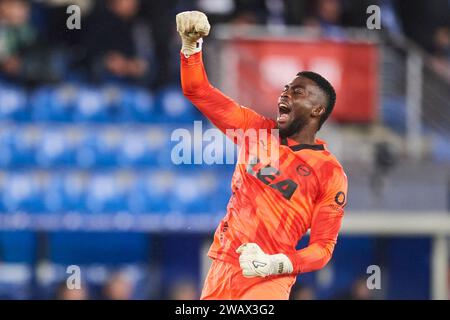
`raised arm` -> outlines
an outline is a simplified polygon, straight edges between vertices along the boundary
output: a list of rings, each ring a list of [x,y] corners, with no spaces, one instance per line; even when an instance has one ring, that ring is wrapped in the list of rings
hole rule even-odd
[[[181,82],[184,95],[216,126],[224,132],[228,129],[269,128],[274,128],[275,122],[260,115],[254,111],[238,104],[210,84],[207,77],[202,58],[201,46],[202,44],[202,36],[209,34],[209,25],[206,17],[203,13],[195,11],[190,11],[181,13],[177,15],[177,30],[179,31],[183,44],[180,55],[181,63]]]

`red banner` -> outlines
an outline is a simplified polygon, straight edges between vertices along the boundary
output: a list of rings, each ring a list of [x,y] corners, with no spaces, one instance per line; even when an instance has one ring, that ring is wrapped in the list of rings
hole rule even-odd
[[[240,40],[232,41],[225,55],[227,71],[224,75],[228,91],[240,104],[248,106],[267,116],[274,117],[277,111],[276,102],[283,87],[292,80],[299,71],[307,70],[319,73],[332,83],[337,93],[337,101],[332,116],[335,121],[366,123],[376,119],[378,106],[378,50],[375,44],[322,41],[306,42],[278,40]]]

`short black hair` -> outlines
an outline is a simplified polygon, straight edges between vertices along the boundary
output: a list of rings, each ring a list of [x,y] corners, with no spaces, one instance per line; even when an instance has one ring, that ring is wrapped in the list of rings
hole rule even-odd
[[[323,123],[327,120],[331,113],[334,107],[336,100],[336,94],[335,90],[328,80],[327,80],[319,74],[311,71],[302,71],[298,73],[297,72],[297,76],[302,76],[311,80],[315,82],[320,89],[325,93],[327,99],[327,103],[325,113],[321,117],[319,121],[319,125],[318,130],[322,127]]]

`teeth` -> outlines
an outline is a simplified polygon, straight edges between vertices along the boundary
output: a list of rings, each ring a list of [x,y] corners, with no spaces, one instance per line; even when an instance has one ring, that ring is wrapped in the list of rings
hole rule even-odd
[[[287,114],[281,114],[280,116],[279,114],[278,121],[287,121],[289,117],[289,115]]]

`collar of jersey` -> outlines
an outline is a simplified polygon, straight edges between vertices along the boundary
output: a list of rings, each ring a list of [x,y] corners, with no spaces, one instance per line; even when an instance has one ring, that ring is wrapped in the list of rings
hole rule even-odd
[[[292,144],[292,140],[286,138],[282,138],[281,141],[281,145],[285,145],[289,147],[290,149],[294,151],[298,151],[306,149],[317,151],[325,150],[324,141],[320,140],[321,139],[316,139],[317,144]]]

